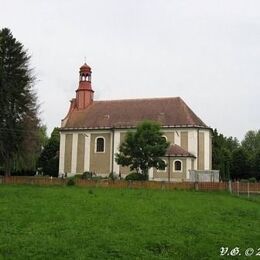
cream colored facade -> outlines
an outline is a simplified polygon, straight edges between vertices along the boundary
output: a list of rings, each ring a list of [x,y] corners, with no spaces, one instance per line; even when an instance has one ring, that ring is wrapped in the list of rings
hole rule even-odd
[[[76,174],[81,174],[86,171],[95,172],[97,175],[106,176],[113,172],[124,177],[131,171],[126,167],[122,167],[115,162],[115,155],[118,151],[119,146],[125,138],[125,134],[130,129],[86,130],[70,129],[72,130],[61,130],[60,135],[60,154],[59,173],[61,177],[63,175],[72,176]],[[194,156],[190,157],[163,157],[167,164],[166,169],[162,171],[150,168],[149,175],[149,180],[168,181],[189,181],[189,170],[211,170],[212,146],[212,132],[210,128],[197,128],[193,127],[187,128],[170,127],[168,128],[162,128],[162,132],[170,144],[177,144]],[[97,139],[103,139],[104,145],[104,151],[101,152],[97,151]],[[179,161],[180,170],[175,170],[175,161]]]

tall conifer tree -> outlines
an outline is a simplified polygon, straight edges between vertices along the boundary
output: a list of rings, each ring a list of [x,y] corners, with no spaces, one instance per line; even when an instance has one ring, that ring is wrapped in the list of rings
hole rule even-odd
[[[3,169],[6,175],[10,175],[11,171],[15,170],[17,166],[26,157],[28,162],[28,153],[30,155],[38,149],[39,133],[39,122],[37,114],[37,99],[32,87],[33,87],[34,78],[29,67],[30,56],[26,52],[22,44],[14,38],[10,30],[6,28],[0,30],[0,165]]]

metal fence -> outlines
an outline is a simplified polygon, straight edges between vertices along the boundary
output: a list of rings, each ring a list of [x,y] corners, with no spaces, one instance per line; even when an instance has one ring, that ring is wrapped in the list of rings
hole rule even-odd
[[[189,170],[190,178],[191,182],[219,182],[219,170],[207,170],[209,171],[201,170]]]

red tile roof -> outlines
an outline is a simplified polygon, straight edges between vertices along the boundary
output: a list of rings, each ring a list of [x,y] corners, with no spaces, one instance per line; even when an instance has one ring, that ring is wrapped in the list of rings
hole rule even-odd
[[[207,127],[200,118],[196,116],[194,112],[190,109],[180,97],[176,97],[172,98],[137,99],[102,101],[95,101],[90,106],[83,110],[79,110],[75,109],[70,112],[64,122],[63,128],[85,128],[89,129],[94,128],[123,128],[134,127],[139,123],[145,120],[157,121],[163,126],[177,126],[200,127]]]
[[[187,151],[181,147],[175,144],[174,145],[170,145],[168,149],[167,148],[166,156],[185,157],[195,157],[195,156]]]

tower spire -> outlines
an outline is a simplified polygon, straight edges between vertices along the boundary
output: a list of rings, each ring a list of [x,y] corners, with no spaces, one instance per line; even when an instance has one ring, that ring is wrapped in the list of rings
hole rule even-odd
[[[91,81],[91,76],[92,72],[90,66],[89,66],[85,63],[80,67],[79,76],[79,86],[77,90],[76,91],[76,105],[78,109],[84,109],[90,105],[91,105],[93,101],[94,91],[92,90]]]

